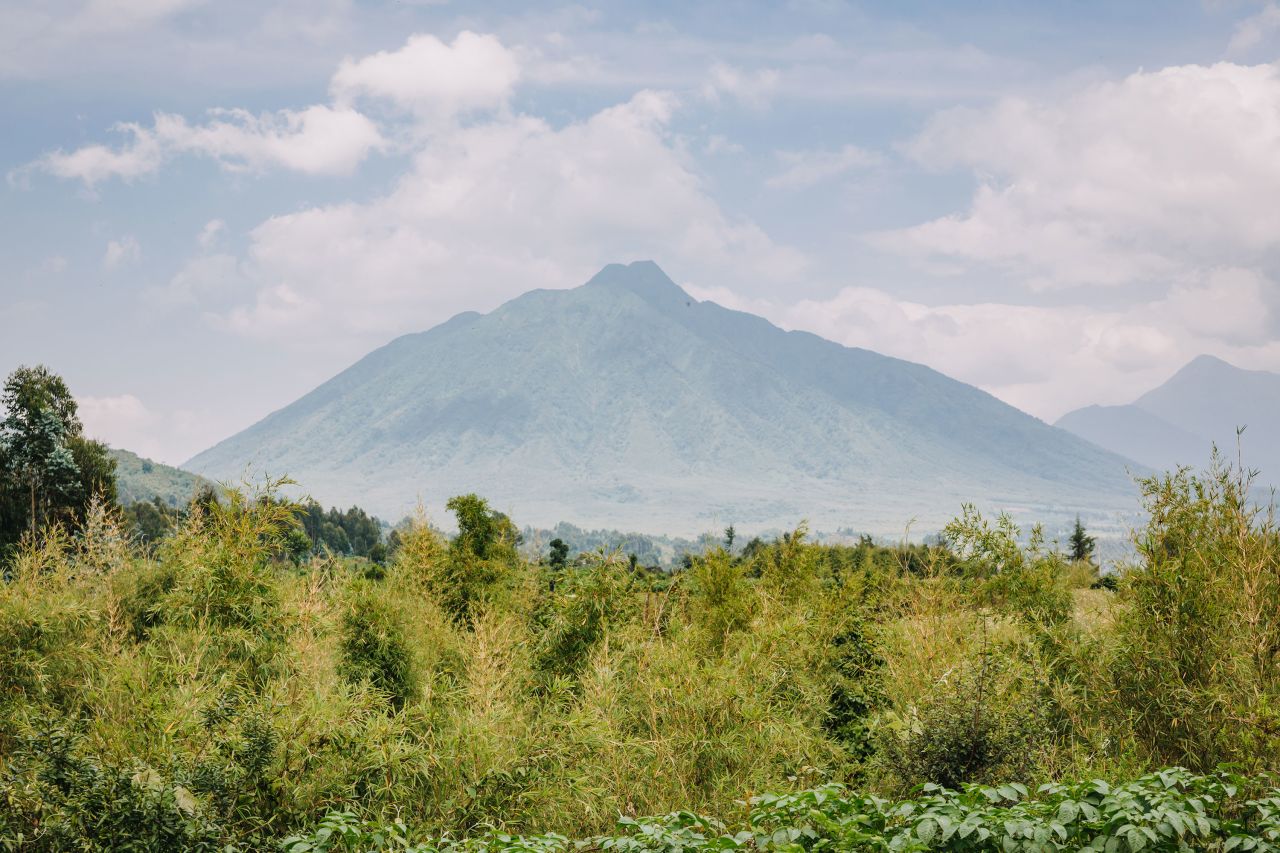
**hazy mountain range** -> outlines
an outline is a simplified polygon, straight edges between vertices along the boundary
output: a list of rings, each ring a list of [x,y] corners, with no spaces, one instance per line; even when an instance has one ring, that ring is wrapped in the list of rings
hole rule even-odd
[[[1240,369],[1207,354],[1194,359],[1163,384],[1127,405],[1085,407],[1062,416],[1057,425],[1105,448],[1157,470],[1170,470],[1181,464],[1203,469],[1209,462],[1213,444],[1234,461],[1237,454],[1237,428],[1245,427],[1240,443],[1245,466],[1260,469],[1262,482],[1280,483],[1280,446],[1275,439],[1280,435],[1280,374]]]
[[[574,523],[688,535],[730,522],[747,527],[788,526],[805,517],[818,527],[898,534],[914,519],[917,530],[937,529],[967,501],[1045,520],[1075,514],[1114,519],[1137,508],[1125,460],[926,367],[776,327],[761,318],[692,299],[651,262],[608,266],[582,287],[528,292],[486,315],[464,313],[428,331],[396,338],[295,402],[191,459],[185,467],[212,478],[236,480],[249,468],[260,474],[287,473],[326,505],[356,503],[386,518],[398,518],[421,498],[437,518],[448,495],[477,491],[524,524]]]

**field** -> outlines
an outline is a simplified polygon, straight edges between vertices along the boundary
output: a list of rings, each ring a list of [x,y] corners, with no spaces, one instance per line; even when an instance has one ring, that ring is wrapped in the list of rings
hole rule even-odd
[[[1280,755],[1280,539],[1269,516],[1248,502],[1249,478],[1223,467],[1146,481],[1147,527],[1135,533],[1136,560],[1113,578],[1059,544],[967,507],[939,545],[817,545],[800,528],[773,541],[727,542],[672,574],[644,570],[622,553],[521,558],[514,524],[474,495],[449,501],[459,532],[451,539],[423,520],[399,534],[386,563],[330,554],[303,556],[296,547],[298,509],[266,490],[192,505],[172,535],[144,545],[132,540],[112,509],[94,504],[74,534],[54,525],[15,551],[0,589],[0,848],[19,850],[503,849],[1068,850],[1274,849],[1277,805],[1268,773]]]

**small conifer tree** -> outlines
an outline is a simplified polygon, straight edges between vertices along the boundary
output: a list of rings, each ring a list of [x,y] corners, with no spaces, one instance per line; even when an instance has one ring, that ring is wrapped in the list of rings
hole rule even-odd
[[[1073,561],[1082,562],[1091,562],[1096,548],[1096,538],[1088,534],[1078,514],[1069,540],[1070,548],[1070,557]]]

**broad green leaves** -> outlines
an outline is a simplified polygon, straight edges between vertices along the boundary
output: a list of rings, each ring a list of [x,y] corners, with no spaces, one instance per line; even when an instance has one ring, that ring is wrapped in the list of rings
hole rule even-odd
[[[435,853],[566,853],[571,850],[625,853],[687,853],[742,851],[759,853],[841,853],[845,851],[998,851],[1002,853],[1056,853],[1063,850],[1114,853],[1185,851],[1280,851],[1280,790],[1242,803],[1239,791],[1269,784],[1269,780],[1239,778],[1223,773],[1203,777],[1173,767],[1121,785],[1099,780],[1041,786],[1034,794],[1018,782],[992,787],[970,785],[959,791],[926,784],[915,799],[895,803],[873,796],[854,794],[835,784],[785,795],[761,795],[748,801],[748,828],[735,832],[720,822],[685,811],[658,817],[620,819],[617,835],[570,842],[561,836],[498,836],[460,841],[448,840],[398,847],[379,846],[375,839],[386,837],[384,830],[370,830],[358,847],[341,847],[327,841],[337,830],[356,832],[349,812],[330,815],[311,839],[292,838],[284,847],[290,853],[336,849],[431,851]]]

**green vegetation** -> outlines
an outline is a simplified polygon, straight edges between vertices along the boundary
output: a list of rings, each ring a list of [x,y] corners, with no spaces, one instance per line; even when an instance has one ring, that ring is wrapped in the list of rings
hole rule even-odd
[[[959,791],[927,784],[914,799],[899,801],[852,793],[835,784],[789,794],[752,796],[732,823],[683,811],[656,817],[620,819],[614,834],[573,842],[559,834],[525,837],[499,833],[469,839],[434,838],[418,841],[403,823],[379,826],[363,822],[352,812],[331,812],[313,833],[286,838],[282,849],[287,852],[400,850],[412,853],[498,853],[567,853],[572,850],[659,851],[891,851],[1115,851],[1276,851],[1280,846],[1280,792],[1272,789],[1252,798],[1246,792],[1263,781],[1229,775],[1197,776],[1175,767],[1114,787],[1103,780],[1040,786],[1033,794],[1017,782],[996,787],[970,785]]]
[[[171,510],[182,508],[199,492],[214,485],[203,477],[137,455],[127,450],[112,447],[108,452],[115,461],[119,502],[127,507],[135,503],[156,501],[162,506]]]
[[[101,443],[85,438],[75,402],[63,380],[43,367],[21,367],[6,378],[0,400],[0,559],[25,535],[33,538],[39,529],[51,524],[80,522],[95,497],[108,504],[116,501],[115,462]]]
[[[361,508],[353,506],[344,512],[332,507],[327,513],[315,500],[307,500],[300,509],[299,520],[310,544],[310,550],[317,554],[326,549],[335,554],[372,558],[375,562],[384,562],[386,554],[383,539],[383,526],[377,518],[370,516]]]
[[[372,532],[373,518],[284,501],[277,481],[254,491],[199,496],[180,511],[149,503],[167,526],[149,539],[127,533],[125,514],[103,499],[68,508],[57,502],[52,473],[36,483],[39,523],[11,548],[0,584],[0,850],[522,850],[929,850],[1273,850],[1280,841],[1280,798],[1268,773],[1280,763],[1280,528],[1255,504],[1249,477],[1220,463],[1204,473],[1181,471],[1141,483],[1150,521],[1136,536],[1137,556],[1106,589],[1080,526],[1065,547],[969,506],[931,544],[821,544],[798,529],[738,545],[728,530],[672,574],[651,571],[619,551],[522,555],[516,525],[474,493],[448,501],[459,532],[450,540],[420,516],[396,532],[385,566],[355,552],[353,531]],[[10,439],[10,458],[35,458]],[[342,531],[348,551],[328,545]]]

